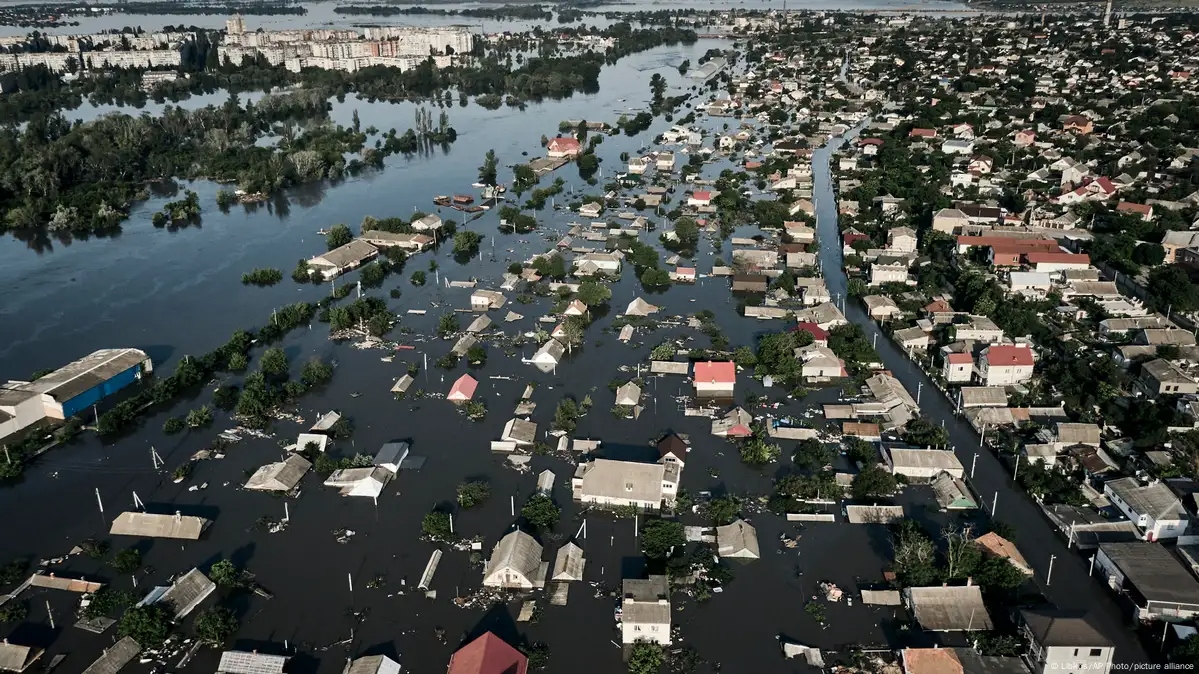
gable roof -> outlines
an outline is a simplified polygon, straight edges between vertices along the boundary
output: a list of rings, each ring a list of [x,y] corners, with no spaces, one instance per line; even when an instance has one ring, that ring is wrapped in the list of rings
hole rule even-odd
[[[486,632],[460,649],[451,656],[447,674],[527,674],[527,659],[524,655],[491,632]]]
[[[734,384],[736,379],[735,364],[731,361],[708,361],[706,362],[695,362],[694,367],[694,378],[696,382],[705,382],[727,384]]]

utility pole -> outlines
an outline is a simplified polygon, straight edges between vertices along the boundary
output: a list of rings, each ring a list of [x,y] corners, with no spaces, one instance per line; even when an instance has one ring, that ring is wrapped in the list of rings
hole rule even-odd
[[[996,516],[997,503],[998,491],[996,491],[994,495],[991,514],[992,518],[995,518]]]
[[[98,488],[96,487],[95,492],[99,507],[100,513],[102,514],[104,513],[104,509],[100,493]]]
[[[1046,581],[1046,586],[1050,585],[1052,576],[1053,566],[1056,557],[1055,555],[1051,555]]]
[[[975,451],[973,458],[971,468],[970,477],[973,481],[974,478],[977,461],[979,454]]]

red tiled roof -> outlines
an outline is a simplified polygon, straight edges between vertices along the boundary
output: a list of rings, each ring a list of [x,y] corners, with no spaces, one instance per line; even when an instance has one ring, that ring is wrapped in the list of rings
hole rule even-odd
[[[447,674],[527,674],[527,658],[519,651],[503,641],[493,633],[487,632],[460,649],[451,656]]]
[[[963,674],[964,668],[959,658],[953,650],[941,648],[907,648],[902,651],[903,670],[908,674]]]
[[[447,398],[451,400],[470,400],[473,396],[476,390],[478,383],[475,379],[468,374],[463,374],[452,386]]]
[[[726,361],[710,362],[696,362],[694,365],[694,378],[696,382],[726,383],[731,384],[735,383],[735,364],[731,361]]]
[[[558,151],[565,150],[580,149],[580,144],[576,138],[570,137],[554,137],[548,144],[551,149],[560,150]]]
[[[879,146],[883,145],[883,140],[876,138],[868,138],[860,141],[859,145],[872,145]]]
[[[937,133],[935,129],[914,128],[909,132],[909,137],[925,137],[929,138],[936,137]]]
[[[973,359],[971,355],[967,353],[949,353],[946,358],[947,362],[954,365],[969,364],[973,364]]]
[[[823,329],[817,324],[813,322],[804,321],[798,323],[792,330],[806,332],[811,334],[815,341],[826,341],[829,335],[827,331]]]
[[[923,307],[923,310],[928,313],[948,313],[954,311],[948,303],[943,300],[938,299]]]
[[[1117,212],[1127,212],[1136,213],[1142,215],[1149,215],[1152,211],[1152,206],[1145,204],[1140,204],[1121,201],[1116,207]]]
[[[696,191],[693,195],[693,199],[704,201],[711,199],[711,191]]]
[[[988,347],[984,356],[990,366],[1034,366],[1034,359],[1031,349],[1023,346],[1001,345]]]

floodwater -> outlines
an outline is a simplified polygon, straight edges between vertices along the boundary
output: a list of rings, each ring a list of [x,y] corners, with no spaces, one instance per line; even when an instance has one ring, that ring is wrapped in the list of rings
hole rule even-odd
[[[334,448],[338,454],[371,453],[388,440],[405,439],[428,461],[420,472],[403,473],[377,502],[341,498],[308,476],[300,499],[288,502],[292,525],[275,535],[252,530],[259,517],[284,515],[281,499],[236,489],[257,465],[276,460],[301,426],[280,421],[276,440],[242,440],[221,460],[201,462],[187,482],[174,485],[169,473],[231,424],[223,414],[211,430],[168,438],[159,431],[164,420],[207,401],[207,392],[147,418],[139,430],[107,447],[90,436],[44,455],[20,484],[0,492],[0,511],[30,515],[4,519],[0,558],[60,556],[86,537],[104,537],[111,518],[140,498],[153,511],[204,515],[216,522],[200,542],[116,541],[116,547],[138,544],[152,570],[136,579],[141,587],[225,557],[249,568],[276,598],[233,598],[242,622],[237,647],[297,654],[296,672],[338,673],[347,657],[388,652],[414,672],[440,672],[460,637],[490,628],[511,641],[542,641],[551,645],[549,672],[620,670],[612,612],[620,579],[644,572],[631,521],[596,514],[587,518],[585,582],[574,586],[567,607],[547,607],[539,625],[514,624],[517,605],[457,609],[448,600],[477,590],[482,574],[465,552],[447,551],[433,582],[435,601],[412,591],[434,546],[418,541],[420,520],[434,505],[452,500],[456,483],[469,478],[486,478],[494,493],[485,507],[456,515],[456,532],[484,538],[484,556],[513,523],[509,500],[519,506],[533,492],[536,473],[548,468],[557,474],[554,496],[566,509],[559,530],[543,537],[546,558],[582,524],[568,493],[573,464],[560,458],[534,457],[531,474],[517,474],[490,452],[526,383],[537,382],[535,421],[547,430],[560,397],[590,395],[595,404],[574,435],[601,438],[606,457],[653,459],[652,440],[669,428],[692,435],[694,446],[682,483],[689,492],[764,494],[780,466],[755,471],[739,464],[734,446],[711,436],[706,419],[684,417],[677,398],[689,391],[683,378],[650,379],[643,413],[637,421],[612,418],[609,380],[635,375],[618,370],[622,363],[647,362],[649,351],[667,337],[682,334],[707,344],[699,333],[672,327],[638,333],[632,344],[621,344],[607,326],[641,290],[629,271],[613,288],[612,309],[588,330],[587,343],[547,376],[492,347],[476,394],[491,410],[481,424],[468,423],[441,399],[394,400],[388,390],[410,362],[435,361],[452,343],[428,338],[440,312],[468,305],[469,290],[407,284],[410,271],[427,267],[431,253],[412,258],[404,274],[385,285],[404,291],[393,310],[428,309],[427,317],[404,316],[393,335],[417,347],[384,364],[381,353],[332,344],[322,323],[294,333],[282,344],[294,364],[315,356],[338,362],[333,383],[303,399],[298,410],[308,421],[334,407],[356,421],[353,439]],[[336,185],[295,190],[274,203],[220,214],[214,207],[215,186],[197,183],[205,211],[202,225],[171,231],[152,228],[148,217],[167,196],[139,207],[118,237],[76,242],[3,240],[0,290],[6,297],[0,368],[13,379],[105,346],[143,347],[167,373],[183,354],[208,351],[237,329],[262,324],[276,305],[324,296],[329,289],[285,282],[266,289],[241,287],[240,274],[257,266],[290,267],[324,247],[315,230],[336,223],[429,209],[434,194],[468,191],[486,148],[495,147],[503,164],[521,162],[562,119],[615,120],[620,110],[645,104],[650,76],[659,71],[675,88],[692,86],[674,67],[713,46],[703,41],[690,47],[655,49],[603,71],[600,93],[514,110],[451,109],[450,116],[461,137],[447,152],[408,159],[393,156],[383,171]],[[758,528],[763,556],[704,606],[675,599],[681,636],[709,665],[791,673],[804,666],[781,659],[778,635],[828,649],[893,644],[901,635],[892,615],[859,605],[829,607],[830,626],[822,630],[801,608],[822,580],[848,588],[880,580],[888,546],[880,529],[812,526],[805,531],[772,515],[746,511]],[[543,228],[533,235],[500,235],[494,210],[468,226],[486,236],[481,256],[463,267],[444,250],[436,255],[442,279],[494,282],[510,262],[548,249],[573,219],[569,214],[538,213]],[[31,592],[29,620],[9,636],[71,655],[59,670],[78,673],[114,638],[69,627],[70,598]],[[710,309],[733,344],[749,343],[762,326],[738,316],[723,280],[711,279],[646,297],[672,316]],[[347,102],[333,112],[343,124],[357,108],[363,125],[407,127],[414,107]],[[605,173],[621,170],[620,152],[635,150],[670,124],[661,119],[639,137],[610,136],[599,146]],[[424,370],[413,387],[442,395],[466,367]],[[73,558],[59,570],[106,579],[127,590],[134,583],[89,560]],[[779,410],[778,415],[810,416],[814,405],[837,399],[831,388]],[[533,318],[550,310],[544,298],[533,305],[508,304],[527,318],[504,329],[534,330]],[[780,551],[778,537],[803,533],[799,549]],[[216,652],[204,651],[191,668],[212,671]],[[700,269],[711,268],[712,251],[706,242],[698,253]],[[578,191],[578,173],[569,165],[557,173]],[[445,628],[451,645],[438,644],[433,627]],[[342,528],[356,532],[344,545],[334,538]],[[152,448],[166,461],[164,470],[153,469]],[[377,576],[385,580],[382,588],[366,587]],[[705,118],[711,132],[725,122]],[[704,167],[710,177],[725,165]]]
[[[373,25],[406,25],[428,27],[455,25],[478,26],[481,32],[524,31],[543,23],[509,19],[481,19],[477,17],[433,15],[402,15],[383,17],[335,13],[336,4],[371,4],[365,3],[306,2],[301,4],[308,12],[304,15],[246,16],[247,29],[277,30],[314,27],[331,27],[352,28]],[[47,33],[88,33],[138,26],[147,31],[156,31],[167,25],[181,25],[223,30],[226,17],[222,15],[169,15],[113,14],[90,17],[74,17],[80,25],[53,28],[41,31]],[[856,0],[850,4],[834,2],[830,0],[792,0],[784,5],[789,10],[888,12],[906,12],[913,13],[971,11],[967,4],[950,0]],[[699,11],[720,10],[752,10],[779,9],[783,5],[771,0],[739,0],[733,3],[710,0],[638,0],[633,2],[602,5],[588,9],[599,12],[629,12],[694,9]],[[482,3],[478,2],[417,4],[396,3],[397,7],[425,6],[434,9],[455,10],[496,7],[503,3]],[[30,29],[13,26],[0,26],[0,35],[23,35]],[[600,17],[585,17],[583,24],[604,26],[610,22]],[[28,0],[6,0],[1,4],[25,4]]]
[[[339,364],[331,385],[302,399],[299,410],[309,422],[320,412],[336,407],[357,423],[353,439],[334,448],[339,455],[374,451],[387,440],[406,439],[428,461],[420,472],[402,473],[379,500],[341,499],[309,475],[301,498],[289,502],[290,527],[275,535],[252,530],[259,517],[283,515],[281,499],[236,489],[256,466],[276,459],[301,427],[280,421],[276,440],[243,440],[223,460],[202,462],[185,484],[171,483],[170,472],[230,424],[221,414],[212,430],[168,438],[159,431],[164,419],[206,402],[206,393],[147,418],[139,431],[106,447],[90,436],[46,455],[20,484],[0,492],[0,511],[27,516],[4,518],[0,560],[23,556],[39,559],[64,553],[86,537],[103,537],[114,514],[132,508],[135,492],[151,511],[205,515],[216,522],[200,542],[115,541],[117,548],[138,543],[151,570],[136,579],[141,587],[225,557],[249,568],[276,598],[233,597],[242,624],[236,646],[296,655],[295,672],[335,673],[348,657],[386,652],[415,672],[440,672],[459,639],[490,628],[511,641],[545,641],[551,646],[549,672],[620,670],[611,613],[619,580],[643,572],[631,521],[598,514],[587,517],[585,582],[574,585],[568,607],[547,607],[538,625],[513,623],[518,606],[455,608],[448,599],[477,590],[482,572],[464,552],[447,551],[433,582],[436,600],[412,591],[434,546],[417,540],[422,515],[452,498],[457,482],[485,477],[493,486],[487,505],[455,516],[456,532],[484,538],[484,556],[513,523],[508,500],[519,506],[534,490],[535,474],[548,468],[557,474],[554,498],[566,508],[562,524],[544,539],[546,560],[582,523],[568,496],[571,462],[534,456],[531,474],[516,474],[490,451],[526,382],[537,382],[533,420],[546,430],[560,397],[592,395],[595,405],[574,435],[603,438],[606,457],[651,459],[651,440],[668,428],[691,434],[694,445],[682,483],[689,492],[764,494],[779,466],[759,471],[739,465],[734,446],[709,435],[707,420],[683,417],[676,398],[687,393],[682,378],[651,379],[643,413],[637,421],[613,419],[607,383],[668,336],[687,333],[703,347],[706,337],[676,328],[642,332],[627,346],[605,327],[641,290],[629,271],[613,288],[612,311],[588,330],[587,343],[547,376],[492,347],[477,393],[490,409],[485,421],[471,425],[442,399],[395,401],[387,391],[409,361],[434,360],[452,345],[427,338],[440,312],[466,305],[469,291],[407,284],[407,275],[428,265],[426,253],[385,286],[404,290],[393,310],[429,309],[425,318],[404,315],[395,335],[417,347],[384,364],[379,353],[330,343],[323,323],[292,334],[283,344],[293,364],[317,355]],[[6,298],[0,323],[0,375],[14,379],[110,345],[143,347],[168,372],[183,354],[208,351],[237,329],[261,324],[279,304],[322,297],[328,289],[285,282],[267,289],[241,287],[240,274],[258,266],[290,267],[324,247],[315,230],[339,222],[431,209],[432,195],[467,191],[487,148],[495,147],[503,164],[518,163],[565,119],[615,120],[619,110],[645,105],[649,76],[658,71],[675,87],[691,87],[673,68],[713,45],[654,49],[603,71],[600,93],[513,110],[450,109],[460,139],[447,152],[412,158],[392,157],[383,171],[344,182],[292,191],[274,202],[221,215],[214,207],[215,185],[197,184],[205,209],[202,225],[171,231],[152,228],[148,218],[165,196],[139,207],[118,238],[65,242],[0,242],[0,290]],[[921,637],[900,629],[893,614],[855,604],[828,607],[829,627],[821,628],[801,608],[823,580],[848,588],[880,580],[890,548],[880,527],[814,524],[802,529],[770,514],[747,512],[757,527],[763,555],[706,605],[699,606],[676,595],[674,621],[707,666],[780,673],[806,669],[781,657],[778,636],[837,651],[849,645],[894,646]],[[1041,587],[1059,606],[1095,609],[1122,662],[1144,660],[1130,633],[1121,629],[1114,603],[1023,496],[1010,489],[999,461],[982,454],[976,484],[983,495],[999,489],[1000,519],[1017,523],[1018,540],[1043,584],[1050,553],[1056,556],[1052,587]],[[436,255],[440,277],[494,282],[509,262],[549,248],[573,217],[546,213],[536,235],[499,235],[493,211],[468,226],[486,235],[481,258],[461,266],[444,250]],[[69,597],[31,592],[29,620],[8,635],[15,641],[50,646],[48,655],[71,653],[59,670],[79,673],[113,638],[71,628]],[[646,297],[673,316],[710,308],[733,344],[748,343],[756,331],[776,329],[737,316],[724,282],[712,280]],[[832,293],[845,293],[826,147],[814,156],[822,261]],[[977,441],[884,337],[877,344],[887,365],[911,388],[923,382],[925,411],[946,421],[965,464]],[[415,107],[347,101],[333,112],[343,124],[357,108],[364,126],[408,128]],[[669,126],[662,119],[640,137],[608,136],[599,148],[606,174],[622,169],[618,157]],[[109,580],[122,589],[133,585],[96,562],[73,558],[60,570]],[[415,387],[442,394],[465,367],[448,372],[433,368],[420,374]],[[829,388],[777,412],[803,417],[838,393]],[[506,307],[527,316],[513,327],[525,331],[550,307],[543,301]],[[212,671],[217,654],[204,650],[192,670]],[[780,551],[778,536],[802,534],[798,549]],[[709,269],[712,253],[706,242],[698,253],[700,269]],[[850,304],[847,315],[874,333],[860,309]],[[578,190],[578,176],[569,165],[558,173]],[[152,467],[151,446],[166,460],[162,472]],[[445,628],[450,645],[438,644],[433,627]],[[344,545],[334,535],[343,528],[356,532]],[[711,131],[724,122],[704,118]]]

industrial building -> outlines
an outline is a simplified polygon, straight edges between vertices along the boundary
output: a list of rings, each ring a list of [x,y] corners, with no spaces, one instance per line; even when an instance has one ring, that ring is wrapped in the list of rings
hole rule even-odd
[[[30,382],[10,381],[0,386],[0,439],[5,438],[45,419],[63,420],[87,410],[105,398],[138,381],[153,369],[151,359],[142,350],[127,348],[100,350]]]

